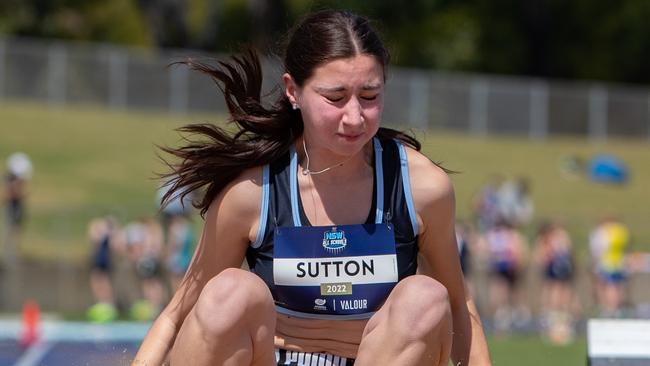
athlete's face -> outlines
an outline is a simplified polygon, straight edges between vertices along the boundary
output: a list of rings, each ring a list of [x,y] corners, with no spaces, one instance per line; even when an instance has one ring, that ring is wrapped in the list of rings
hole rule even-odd
[[[374,56],[366,55],[358,55],[354,57],[334,60],[317,67],[312,75],[302,86],[298,86],[288,73],[283,76],[289,100],[300,108],[303,119],[307,144],[312,148],[324,148],[337,155],[349,156],[358,152],[377,132],[382,114],[384,86],[383,67]]]

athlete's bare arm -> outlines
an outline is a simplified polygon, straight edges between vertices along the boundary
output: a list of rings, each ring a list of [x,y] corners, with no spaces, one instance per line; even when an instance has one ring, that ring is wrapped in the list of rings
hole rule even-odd
[[[489,365],[490,361],[486,341],[475,305],[466,290],[460,266],[455,236],[455,200],[453,188],[449,176],[422,154],[412,149],[407,148],[411,186],[420,231],[418,244],[422,258],[426,261],[421,272],[434,278],[447,288],[453,319],[453,336],[452,357],[455,365]]]
[[[169,303],[155,321],[145,338],[132,365],[161,365],[172,347],[177,334],[185,318],[195,304],[200,293],[207,282],[226,268],[240,268],[249,242],[257,233],[260,208],[261,186],[261,167],[247,170],[225,188],[212,203],[206,214],[203,232],[189,268],[180,286]]]

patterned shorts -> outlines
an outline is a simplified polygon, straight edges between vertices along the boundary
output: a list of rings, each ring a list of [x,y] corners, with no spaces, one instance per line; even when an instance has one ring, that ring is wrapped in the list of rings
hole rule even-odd
[[[275,350],[277,365],[304,366],[353,366],[355,361],[354,359],[337,356],[326,353],[316,353],[292,351],[281,349],[277,349]]]

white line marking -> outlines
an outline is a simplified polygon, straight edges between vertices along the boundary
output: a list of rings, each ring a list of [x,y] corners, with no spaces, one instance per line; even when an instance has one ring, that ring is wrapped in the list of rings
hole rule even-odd
[[[16,362],[13,366],[36,366],[53,346],[54,345],[52,342],[40,341],[28,348],[28,349]]]

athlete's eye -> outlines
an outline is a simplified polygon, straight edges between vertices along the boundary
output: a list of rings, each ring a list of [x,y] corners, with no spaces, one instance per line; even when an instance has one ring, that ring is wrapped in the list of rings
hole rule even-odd
[[[343,100],[343,97],[339,96],[325,96],[325,97],[328,101],[333,102],[335,103]]]

